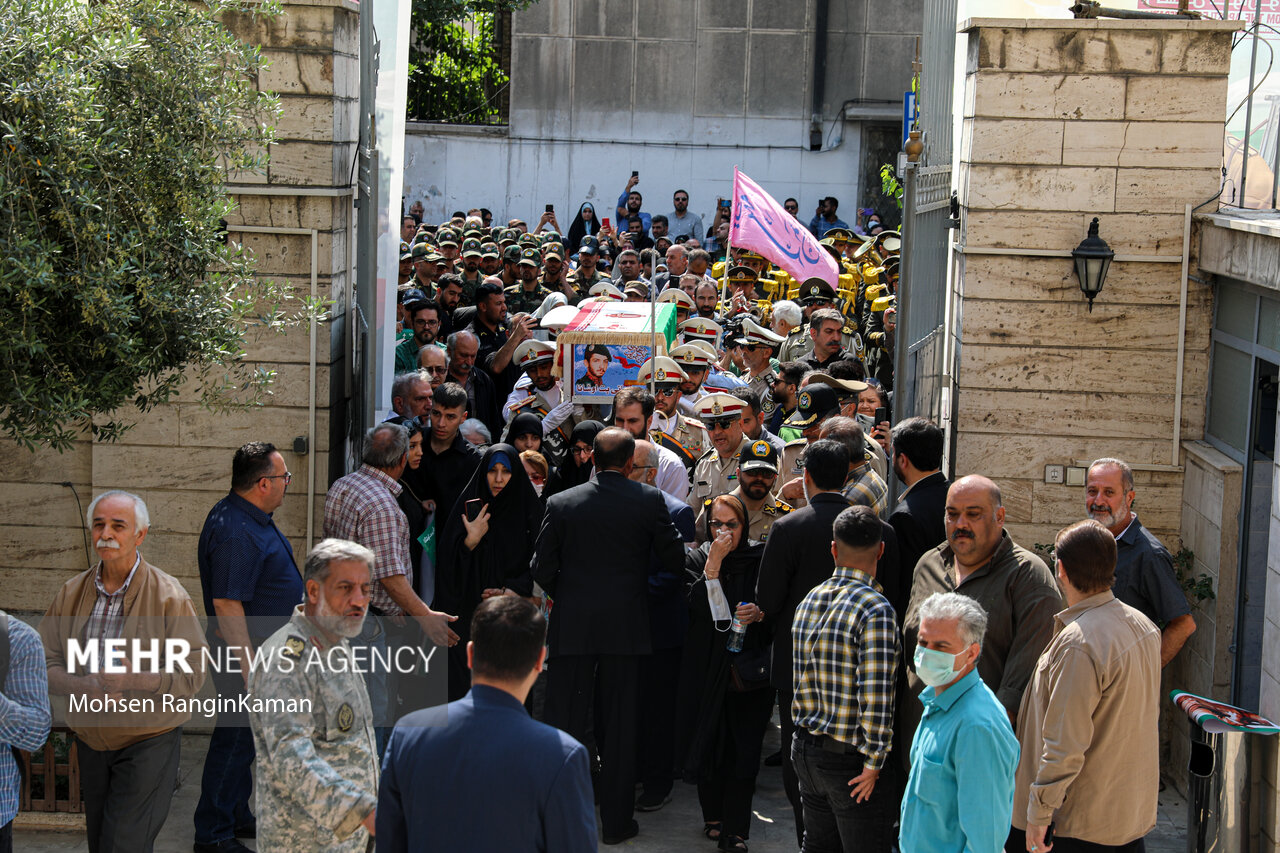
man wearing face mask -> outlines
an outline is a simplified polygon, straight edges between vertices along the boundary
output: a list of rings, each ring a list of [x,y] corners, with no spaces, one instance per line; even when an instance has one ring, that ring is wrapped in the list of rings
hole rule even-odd
[[[986,613],[976,601],[956,593],[935,593],[920,604],[918,642],[913,661],[917,675],[927,686],[921,697],[925,711],[911,751],[911,768],[901,808],[899,848],[903,853],[925,853],[936,850],[999,850],[1007,835],[1012,813],[1014,775],[1020,750],[1003,706],[976,672],[987,623]]]

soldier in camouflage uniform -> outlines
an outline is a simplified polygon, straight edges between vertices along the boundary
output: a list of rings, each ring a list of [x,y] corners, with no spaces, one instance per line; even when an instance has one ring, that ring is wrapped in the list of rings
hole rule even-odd
[[[575,304],[587,295],[592,287],[598,283],[610,281],[610,277],[598,269],[597,265],[600,255],[599,241],[594,236],[584,236],[578,249],[578,266],[566,274],[566,279],[577,295],[575,299],[570,300]]]
[[[504,293],[508,312],[513,316],[520,313],[533,314],[551,292],[538,283],[538,275],[541,265],[541,252],[536,248],[528,247],[522,250],[519,263],[520,283],[504,289]]]
[[[257,655],[263,663],[250,677],[249,690],[265,707],[249,712],[258,759],[254,763],[258,848],[265,851],[336,851],[340,853],[363,853],[366,849],[377,803],[378,761],[370,701],[358,667],[370,666],[369,660],[354,661],[348,639],[359,634],[370,602],[369,587],[374,555],[368,548],[344,540],[324,539],[307,556],[304,572],[306,596],[289,621],[260,646]]]

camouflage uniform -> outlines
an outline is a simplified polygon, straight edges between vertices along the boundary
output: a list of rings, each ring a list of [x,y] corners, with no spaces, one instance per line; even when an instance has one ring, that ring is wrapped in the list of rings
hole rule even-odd
[[[250,677],[250,691],[258,700],[309,700],[311,708],[293,713],[277,710],[250,711],[257,759],[254,764],[258,847],[262,850],[283,851],[323,850],[340,853],[365,853],[369,836],[361,824],[377,803],[378,767],[371,708],[362,677],[356,669],[347,640],[333,647],[297,606],[290,621],[273,634],[258,650],[268,663]]]
[[[540,285],[536,285],[532,292],[525,291],[522,282],[513,286],[504,289],[507,309],[509,314],[513,316],[519,313],[532,313],[540,307],[547,297],[551,295],[551,291]]]

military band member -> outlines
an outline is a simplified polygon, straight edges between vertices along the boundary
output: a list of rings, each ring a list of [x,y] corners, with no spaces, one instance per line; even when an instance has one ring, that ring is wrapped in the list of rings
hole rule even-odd
[[[371,665],[368,660],[357,664],[347,641],[360,633],[370,602],[373,551],[346,540],[324,539],[307,556],[304,569],[305,599],[287,623],[261,645],[257,657],[267,662],[250,676],[249,689],[262,705],[249,713],[258,757],[254,764],[258,847],[263,850],[319,850],[360,853],[366,850],[377,804],[378,764],[371,708],[359,667]],[[285,709],[271,705],[273,699]]]
[[[759,275],[754,268],[743,265],[736,265],[729,268],[726,279],[728,288],[726,295],[728,302],[722,312],[722,316],[733,317],[738,315],[759,313],[756,301],[759,297],[757,290]]]
[[[742,413],[746,403],[725,393],[713,393],[701,398],[696,405],[696,412],[705,425],[712,448],[701,456],[694,468],[692,488],[688,504],[698,512],[706,500],[731,492],[737,485],[737,471],[741,448],[746,442],[742,428]]]
[[[772,493],[778,478],[778,455],[776,450],[767,440],[745,442],[741,450],[738,469],[738,486],[730,493],[742,501],[748,512],[748,539],[753,544],[760,544],[764,542],[774,521],[792,511],[791,505],[775,498]],[[705,515],[713,498],[706,498],[695,527],[699,545],[705,540]]]

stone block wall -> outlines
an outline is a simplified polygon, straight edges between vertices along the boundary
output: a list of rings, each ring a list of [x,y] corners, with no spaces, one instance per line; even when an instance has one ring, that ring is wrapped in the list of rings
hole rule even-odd
[[[138,492],[149,505],[153,525],[142,550],[149,561],[183,581],[201,609],[195,545],[207,511],[229,488],[231,459],[236,448],[250,440],[269,440],[281,449],[294,480],[275,519],[301,559],[307,548],[307,509],[312,510],[314,537],[319,538],[323,500],[330,478],[330,447],[342,433],[340,418],[330,416],[345,394],[341,371],[344,355],[341,322],[318,324],[314,372],[311,365],[310,329],[304,325],[285,334],[252,333],[246,341],[247,362],[277,371],[277,380],[259,408],[215,415],[201,407],[188,387],[172,402],[134,419],[137,425],[115,444],[83,440],[62,455],[45,449],[31,453],[9,442],[0,442],[0,607],[29,617],[44,612],[60,584],[96,561],[84,531],[84,512],[93,496],[113,487]],[[259,76],[259,88],[279,94],[283,110],[266,175],[233,174],[227,180],[239,207],[228,218],[229,237],[254,252],[260,275],[286,283],[294,294],[305,296],[312,288],[314,240],[316,294],[333,301],[335,317],[345,313],[353,249],[350,168],[355,145],[358,90],[358,6],[348,0],[286,0],[280,16],[267,20],[236,16],[225,21],[236,36],[262,45],[269,65]],[[315,429],[310,430],[310,390],[313,376],[316,390]],[[307,454],[292,452],[297,437],[309,438]],[[313,492],[307,491],[313,465]]]
[[[1175,551],[1182,521],[1183,465],[1173,428],[1179,335],[1186,334],[1181,411],[1181,438],[1198,439],[1203,433],[1211,303],[1210,288],[1190,282],[1185,330],[1178,327],[1185,206],[1214,196],[1218,187],[1231,34],[1239,25],[1230,22],[1026,20],[980,19],[967,21],[968,49],[959,178],[961,230],[956,474],[985,473],[1004,489],[1009,528],[1025,545],[1050,542],[1057,530],[1084,515],[1082,487],[1045,483],[1046,464],[1077,465],[1103,455],[1118,456],[1137,466],[1138,513]],[[1100,234],[1117,253],[1102,293],[1088,312],[1069,254],[1085,237],[1092,217],[1100,217]]]

